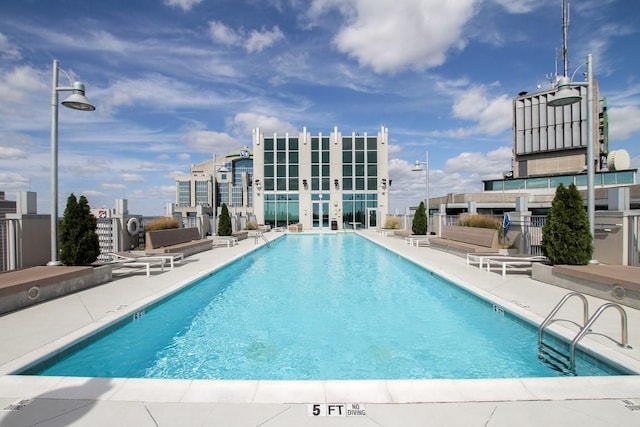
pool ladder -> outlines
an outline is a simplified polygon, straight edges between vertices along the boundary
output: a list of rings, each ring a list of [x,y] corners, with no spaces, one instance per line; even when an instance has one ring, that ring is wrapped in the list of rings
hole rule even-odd
[[[599,307],[593,315],[589,318],[589,313],[588,302],[584,294],[577,292],[571,292],[563,297],[560,301],[544,320],[538,329],[538,358],[551,367],[567,375],[575,375],[575,353],[578,342],[588,333],[592,333],[591,327],[604,311],[612,307],[617,309],[621,316],[621,341],[619,342],[610,337],[604,336],[615,342],[618,346],[629,349],[631,348],[628,344],[627,319],[627,315],[623,307],[616,303],[606,303]],[[564,320],[579,326],[580,330],[573,339],[568,347],[568,355],[566,345],[561,349],[562,344],[553,345],[543,340],[544,330],[548,326],[553,322]],[[565,319],[554,318],[562,306],[572,297],[577,297],[583,302],[583,319],[582,326],[578,323]]]

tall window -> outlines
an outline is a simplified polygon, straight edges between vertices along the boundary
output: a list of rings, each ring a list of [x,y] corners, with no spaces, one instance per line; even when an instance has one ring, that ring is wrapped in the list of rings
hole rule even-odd
[[[311,189],[317,191],[330,191],[330,141],[329,137],[313,137],[311,140]]]
[[[342,168],[343,180],[342,184],[343,192],[343,219],[344,223],[355,222],[365,224],[367,208],[377,208],[378,174],[377,149],[377,137],[366,137],[356,136],[343,137],[342,144],[342,158],[343,164]]]
[[[195,206],[207,206],[209,203],[209,181],[195,181]]]
[[[299,188],[299,139],[295,137],[264,138],[264,194],[265,223],[274,226],[285,226],[289,224],[299,222],[299,198],[297,192]]]
[[[189,207],[191,204],[191,200],[190,181],[178,181],[178,205],[181,207]]]

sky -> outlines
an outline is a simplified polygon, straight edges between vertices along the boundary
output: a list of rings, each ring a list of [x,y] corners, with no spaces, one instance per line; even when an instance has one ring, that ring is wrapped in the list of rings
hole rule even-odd
[[[352,132],[376,134],[382,126],[389,128],[390,204],[392,213],[418,204],[426,195],[426,174],[410,171],[414,161],[429,162],[429,196],[482,191],[482,180],[499,178],[512,167],[512,100],[519,92],[549,89],[555,73],[562,72],[562,0],[62,0],[2,0],[0,7],[0,189],[8,200],[15,200],[17,191],[35,191],[38,195],[38,213],[50,213],[52,60],[60,60],[60,87],[78,79],[86,85],[86,95],[96,107],[94,113],[59,107],[59,213],[63,212],[68,195],[86,196],[91,208],[114,208],[116,199],[127,198],[130,214],[163,215],[166,203],[175,201],[175,174],[188,174],[190,165],[251,144],[251,130],[258,127],[265,132],[298,133],[304,126],[313,134],[331,132],[336,125],[344,135]],[[640,168],[640,4],[639,0],[575,0],[569,3],[568,55],[570,72],[580,78],[587,53],[592,53],[595,79],[609,106],[610,150],[627,149],[633,168]],[[61,91],[60,101],[71,93]]]

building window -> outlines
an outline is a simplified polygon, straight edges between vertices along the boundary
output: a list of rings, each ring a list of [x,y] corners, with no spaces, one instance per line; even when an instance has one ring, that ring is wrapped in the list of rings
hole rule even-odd
[[[181,207],[189,207],[191,204],[191,200],[190,181],[178,181],[178,205]]]
[[[195,181],[195,206],[207,206],[210,204],[209,195],[209,181]]]
[[[294,224],[298,223],[300,219],[299,212],[299,196],[296,194],[267,194],[265,197],[264,207],[265,217],[265,224],[271,225],[273,227],[285,227],[290,224]]]

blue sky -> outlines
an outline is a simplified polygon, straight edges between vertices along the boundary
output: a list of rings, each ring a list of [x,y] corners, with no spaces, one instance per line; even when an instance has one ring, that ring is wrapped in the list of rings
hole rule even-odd
[[[60,213],[70,192],[86,195],[92,207],[114,207],[116,198],[128,198],[130,213],[162,215],[165,203],[175,201],[175,174],[188,174],[190,165],[251,143],[251,129],[258,127],[269,132],[298,132],[305,125],[312,133],[329,132],[336,126],[343,132],[376,133],[382,125],[390,129],[391,210],[415,205],[425,194],[425,175],[410,171],[412,163],[430,156],[430,196],[482,191],[481,180],[497,178],[511,168],[512,100],[519,92],[549,88],[548,76],[556,72],[556,56],[562,45],[562,0],[121,0],[97,1],[69,0],[2,0],[0,19],[0,187],[12,201],[17,191],[37,191],[39,213],[50,212],[50,109],[52,60],[58,59],[63,70],[86,85],[87,96],[98,109],[92,113],[59,108],[59,187]],[[576,70],[592,52],[601,96],[607,96],[610,118],[610,148],[629,150],[633,167],[640,168],[640,3],[636,0],[575,0],[570,3],[569,50],[570,70]],[[60,85],[68,85],[61,73]]]

